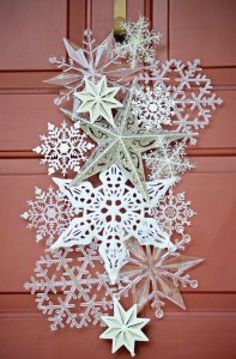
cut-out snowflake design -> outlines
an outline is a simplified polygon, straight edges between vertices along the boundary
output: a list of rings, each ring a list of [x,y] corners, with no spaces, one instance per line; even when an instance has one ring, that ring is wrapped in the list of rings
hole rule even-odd
[[[45,238],[48,245],[51,245],[53,240],[65,230],[68,226],[71,220],[75,215],[76,211],[75,210],[68,200],[59,190],[55,190],[50,186],[46,192],[39,188],[35,187],[35,201],[31,200],[27,201],[29,207],[28,211],[23,213],[21,216],[24,219],[28,221],[27,228],[36,230],[36,240],[37,242]]]
[[[121,56],[126,57],[132,68],[134,68],[138,63],[143,61],[149,63],[155,61],[155,57],[156,53],[154,47],[156,45],[160,42],[161,36],[160,32],[156,33],[153,30],[149,31],[149,22],[144,16],[140,16],[137,22],[132,23],[128,22],[124,22],[122,25],[125,35],[124,41],[120,43],[116,43],[116,53]]]
[[[143,157],[148,168],[150,168],[150,179],[154,180],[162,178],[168,178],[175,175],[182,174],[187,171],[192,169],[194,167],[186,156],[186,141],[180,141],[182,142],[177,142],[172,145],[164,143],[158,149],[144,154]]]
[[[157,220],[162,229],[168,233],[173,234],[171,233],[176,232],[180,234],[184,233],[185,226],[191,226],[190,218],[196,213],[190,208],[191,202],[186,200],[184,192],[174,194],[172,190],[170,190],[169,193],[164,196],[158,203],[158,207],[151,211],[153,215]]]
[[[127,180],[122,174],[118,167],[114,165],[100,174],[101,186],[94,188],[90,182],[83,182],[78,186],[70,187],[71,180],[66,180],[54,178],[54,182],[58,185],[62,193],[66,196],[78,213],[78,217],[74,218],[66,230],[60,235],[58,239],[51,247],[52,250],[62,247],[70,247],[74,245],[86,245],[90,243],[95,239],[102,243],[100,252],[104,261],[112,282],[116,281],[120,267],[123,265],[127,258],[126,250],[122,242],[133,236],[138,239],[141,244],[151,244],[163,248],[170,248],[173,250],[174,246],[170,240],[169,235],[160,229],[158,223],[154,218],[146,217],[148,205],[136,188],[132,187],[126,184]],[[153,200],[153,205],[157,205],[158,202],[175,182],[177,178],[173,177],[166,180],[162,180],[147,183],[148,192]],[[113,263],[112,258],[117,258]]]
[[[42,165],[48,164],[48,174],[51,175],[57,171],[61,172],[64,177],[67,173],[69,169],[77,172],[81,171],[80,170],[81,163],[84,163],[87,159],[86,155],[95,145],[87,141],[88,137],[80,130],[78,122],[73,125],[68,127],[65,121],[61,124],[61,127],[57,127],[49,122],[48,127],[48,136],[40,135],[40,139],[44,142],[39,146],[33,149],[36,153],[40,154],[45,157],[39,161]]]
[[[141,247],[139,243],[133,239],[128,240],[127,244],[130,255],[129,262],[121,270],[120,275],[121,287],[117,296],[119,298],[124,295],[133,294],[133,302],[137,304],[140,311],[149,301],[157,318],[162,318],[164,314],[162,307],[165,305],[164,300],[167,299],[183,309],[186,309],[179,287],[179,283],[184,287],[190,286],[192,288],[198,288],[198,282],[190,278],[189,274],[184,274],[187,270],[201,263],[203,259],[185,256],[178,252],[184,248],[185,244],[189,241],[189,237],[185,236],[176,245],[176,251],[172,253],[161,249],[150,246]]]
[[[60,95],[54,101],[55,105],[60,105],[63,101],[73,99],[73,94],[81,90],[84,86],[84,82],[86,78],[92,81],[96,79],[100,79],[104,74],[108,79],[108,83],[113,84],[111,85],[118,84],[126,91],[129,83],[131,81],[134,74],[140,70],[138,68],[132,69],[126,64],[121,61],[120,55],[116,54],[114,50],[114,40],[113,33],[110,33],[106,39],[100,45],[95,45],[95,40],[90,30],[86,30],[84,33],[84,41],[83,39],[84,48],[79,47],[68,40],[64,38],[64,43],[68,56],[68,61],[66,61],[64,57],[58,58],[52,55],[49,60],[53,64],[55,64],[57,68],[62,70],[62,74],[47,80],[45,82],[55,85],[64,86],[64,89],[60,91]]]
[[[163,91],[171,93],[174,106],[173,110],[172,123],[176,131],[181,132],[186,134],[186,138],[190,139],[190,144],[196,144],[196,136],[201,128],[202,129],[208,125],[210,120],[212,111],[216,109],[216,107],[222,103],[222,99],[217,97],[215,93],[212,93],[212,85],[210,80],[201,71],[199,58],[191,62],[184,63],[175,59],[171,59],[162,63],[158,63],[151,66],[151,74],[146,72],[146,75],[140,75],[140,79],[144,80],[147,83],[154,81],[154,86],[160,86]],[[159,121],[158,118],[152,122],[154,128],[159,126]]]
[[[140,87],[135,92],[135,96],[132,102],[133,106],[132,113],[136,116],[138,120],[138,124],[147,129],[153,128],[153,124],[155,124],[155,128],[162,129],[164,125],[171,125],[171,115],[173,115],[173,111],[174,101],[171,97],[169,92],[162,91],[162,88],[157,86],[152,89],[148,88],[144,89]]]
[[[31,277],[30,281],[25,283],[25,288],[34,295],[39,310],[48,316],[51,330],[56,330],[67,325],[73,328],[80,328],[88,326],[90,324],[96,325],[98,323],[103,326],[101,317],[113,307],[113,295],[117,288],[110,286],[107,274],[100,271],[100,257],[98,256],[96,242],[85,248],[79,247],[74,251],[70,249],[57,251],[53,253],[46,252],[44,256],[41,256],[37,263],[34,271],[35,275]]]

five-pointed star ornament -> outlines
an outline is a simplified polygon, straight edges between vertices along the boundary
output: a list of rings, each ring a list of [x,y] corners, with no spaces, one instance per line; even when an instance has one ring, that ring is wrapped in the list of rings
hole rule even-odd
[[[120,89],[120,87],[107,87],[107,80],[104,75],[95,85],[91,80],[85,79],[85,88],[83,91],[74,93],[74,97],[82,101],[82,104],[78,108],[76,112],[79,113],[89,112],[91,121],[93,123],[101,116],[107,121],[115,128],[115,125],[113,115],[111,109],[122,108],[122,104],[119,101],[115,99],[115,96]]]
[[[143,333],[141,329],[151,320],[147,318],[137,318],[137,304],[133,305],[127,312],[115,298],[114,303],[114,316],[102,316],[102,320],[108,327],[100,336],[101,339],[112,339],[112,353],[114,353],[123,346],[125,346],[132,356],[135,356],[135,341],[149,341],[148,337]]]
[[[147,192],[144,169],[141,154],[145,151],[163,146],[163,142],[166,144],[182,138],[186,135],[181,133],[152,130],[150,131],[138,127],[136,119],[131,111],[133,94],[133,87],[125,98],[123,104],[123,108],[116,113],[115,120],[116,127],[113,127],[101,119],[95,123],[91,123],[90,121],[64,109],[60,109],[74,122],[79,121],[81,127],[89,137],[91,137],[98,145],[92,153],[90,158],[81,169],[69,186],[77,185],[87,178],[96,174],[115,164],[120,168],[122,172],[140,192],[145,200],[150,204],[150,200]]]

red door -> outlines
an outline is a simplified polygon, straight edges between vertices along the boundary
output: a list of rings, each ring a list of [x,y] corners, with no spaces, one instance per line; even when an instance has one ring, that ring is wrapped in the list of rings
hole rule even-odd
[[[40,81],[52,77],[55,71],[48,62],[49,55],[66,55],[61,40],[65,36],[76,43],[81,42],[82,33],[86,26],[91,25],[96,39],[101,40],[109,32],[113,22],[113,0],[0,0],[0,105],[0,191],[1,205],[0,238],[1,242],[0,261],[0,358],[7,359],[21,357],[25,359],[84,358],[110,358],[110,343],[101,342],[98,338],[102,328],[91,326],[84,330],[64,329],[50,333],[47,320],[37,309],[33,297],[23,289],[24,282],[30,278],[36,261],[44,251],[43,243],[35,244],[33,232],[25,230],[25,224],[19,216],[26,208],[26,199],[33,198],[35,185],[45,189],[51,184],[45,168],[40,165],[36,154],[30,151],[39,143],[38,135],[47,131],[47,122],[60,123],[64,117],[52,102],[58,90]],[[234,262],[236,253],[235,224],[236,199],[235,194],[236,172],[236,64],[235,35],[236,1],[229,0],[127,0],[128,19],[135,20],[141,12],[151,17],[153,28],[163,33],[163,42],[158,53],[161,59],[174,57],[186,60],[200,58],[205,71],[212,80],[218,95],[224,100],[223,106],[215,112],[210,126],[202,134],[197,147],[189,151],[193,163],[197,164],[197,169],[185,175],[179,189],[186,191],[197,214],[192,221],[191,233],[193,241],[186,254],[206,258],[205,263],[194,270],[194,277],[199,279],[200,285],[197,290],[182,290],[189,311],[184,312],[167,303],[165,319],[158,321],[153,319],[148,330],[150,342],[139,347],[138,358],[173,358],[232,359],[236,357],[235,333],[236,329],[236,272]],[[129,358],[129,354],[123,351],[114,357]],[[147,308],[144,315],[153,316]]]

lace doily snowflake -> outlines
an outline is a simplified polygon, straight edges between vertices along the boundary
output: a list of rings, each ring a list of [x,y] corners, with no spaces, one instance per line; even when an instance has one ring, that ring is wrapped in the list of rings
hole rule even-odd
[[[122,26],[125,33],[125,40],[121,43],[116,43],[115,50],[116,48],[116,52],[119,56],[126,57],[132,68],[136,66],[138,62],[142,62],[143,61],[149,63],[154,62],[156,53],[154,46],[160,42],[161,35],[159,32],[155,33],[153,30],[149,31],[149,22],[144,16],[140,16],[137,22],[132,23],[128,22],[124,22]]]
[[[145,160],[146,164],[151,170],[150,175],[150,180],[155,180],[161,178],[168,178],[175,175],[182,174],[187,171],[194,167],[186,156],[186,140],[181,142],[177,142],[173,145],[169,144],[165,144],[165,143],[156,150],[148,152],[143,155],[143,159]]]
[[[167,299],[183,309],[186,309],[179,287],[179,283],[184,287],[190,286],[192,288],[198,288],[198,282],[190,278],[189,274],[184,274],[187,270],[201,263],[203,259],[191,257],[181,255],[179,252],[184,249],[185,244],[189,241],[189,237],[185,236],[176,245],[176,252],[170,252],[150,246],[141,247],[139,243],[135,240],[131,239],[127,242],[128,248],[130,255],[129,262],[121,269],[120,278],[120,288],[116,296],[120,298],[125,295],[133,294],[133,302],[137,304],[140,311],[149,301],[157,318],[162,318],[164,314],[162,307],[165,305],[164,300]]]
[[[152,212],[153,215],[157,220],[159,224],[166,232],[171,234],[175,232],[182,234],[184,233],[185,226],[191,226],[190,218],[196,213],[190,208],[191,202],[185,199],[185,193],[183,192],[176,194],[175,195],[171,189],[169,193],[164,196],[159,202],[157,207]]]
[[[144,128],[149,129],[153,128],[153,124],[155,124],[155,128],[162,129],[163,125],[171,125],[171,115],[173,115],[173,111],[174,101],[171,97],[169,92],[162,91],[162,88],[157,86],[152,89],[147,87],[145,90],[140,87],[135,92],[135,96],[132,102],[133,106],[132,113],[137,117],[139,125]]]
[[[30,291],[35,297],[38,309],[48,316],[51,330],[56,330],[68,326],[78,328],[86,327],[90,324],[96,325],[97,323],[104,325],[100,317],[113,307],[113,296],[115,289],[109,285],[109,279],[107,274],[99,271],[99,266],[100,260],[96,250],[96,244],[95,243],[85,248],[77,248],[76,252],[70,249],[64,250],[59,250],[53,253],[48,252],[38,260],[34,271],[36,275],[31,277],[30,281],[25,283],[26,290]]]
[[[83,132],[82,134],[78,123],[72,126],[68,127],[65,121],[61,123],[61,127],[57,127],[50,123],[48,125],[48,136],[40,135],[40,139],[44,142],[39,146],[33,149],[36,153],[40,154],[45,157],[39,161],[42,165],[48,164],[48,174],[51,175],[57,171],[61,172],[64,177],[70,169],[79,173],[81,163],[87,161],[86,153],[90,151],[94,146],[92,143],[87,141],[88,137]]]
[[[28,211],[23,213],[21,217],[29,222],[27,225],[27,228],[36,230],[36,240],[37,242],[45,238],[48,245],[51,245],[53,240],[57,236],[61,234],[69,224],[71,220],[75,215],[75,210],[70,203],[66,197],[58,190],[54,191],[51,185],[46,192],[39,188],[35,187],[35,201],[31,200],[27,201],[29,207]]]
[[[196,136],[201,128],[202,129],[208,125],[210,120],[212,111],[216,109],[216,107],[222,103],[222,99],[217,97],[215,93],[212,93],[212,86],[211,82],[202,71],[200,67],[200,59],[195,59],[192,63],[190,62],[184,63],[175,59],[171,59],[161,63],[159,62],[150,67],[151,72],[139,76],[140,80],[144,80],[146,84],[153,82],[154,86],[161,87],[163,91],[170,93],[173,101],[172,123],[176,131],[185,133],[191,144],[196,144]],[[153,122],[153,126],[158,128],[159,124],[158,116]]]

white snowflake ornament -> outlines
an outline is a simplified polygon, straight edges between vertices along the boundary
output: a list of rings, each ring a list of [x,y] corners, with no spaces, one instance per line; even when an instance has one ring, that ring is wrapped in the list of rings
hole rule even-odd
[[[53,240],[59,235],[66,229],[69,224],[71,219],[75,216],[76,211],[70,203],[67,197],[62,194],[59,190],[56,191],[50,186],[46,192],[36,186],[35,191],[35,201],[31,200],[27,202],[29,207],[28,211],[23,213],[21,216],[24,219],[28,221],[27,228],[36,230],[36,240],[37,242],[45,238],[48,245],[51,245]]]
[[[116,299],[114,302],[114,316],[103,316],[102,319],[108,327],[100,336],[100,339],[112,339],[112,355],[119,349],[123,346],[129,351],[132,357],[136,356],[135,355],[135,341],[149,341],[148,337],[143,333],[142,328],[151,320],[147,318],[141,318],[137,317],[137,304],[133,305],[127,312]]]
[[[73,125],[68,127],[66,122],[64,121],[61,126],[62,127],[57,127],[49,122],[48,127],[48,136],[40,135],[40,139],[44,142],[40,145],[33,149],[36,153],[41,154],[44,158],[39,161],[42,165],[48,164],[48,174],[50,175],[58,171],[64,176],[67,174],[68,170],[72,170],[77,172],[81,171],[80,170],[81,163],[84,163],[87,159],[86,154],[95,146],[90,142],[88,142],[86,134],[82,133],[79,127],[79,123],[78,122]]]

